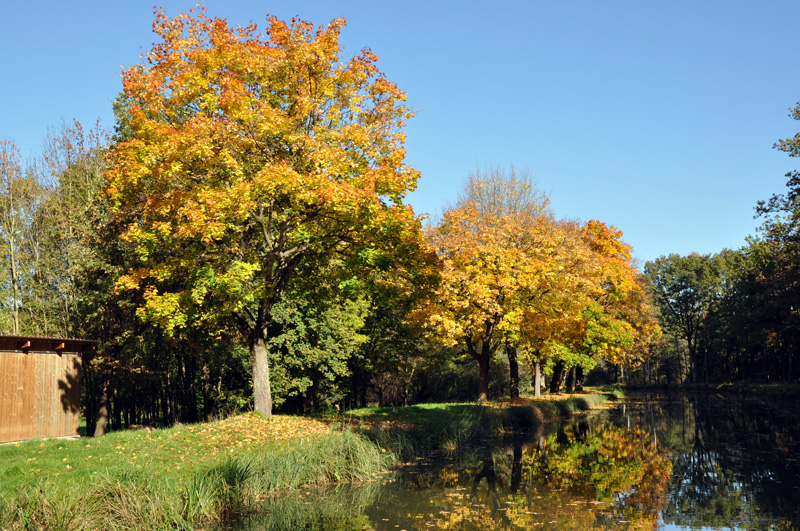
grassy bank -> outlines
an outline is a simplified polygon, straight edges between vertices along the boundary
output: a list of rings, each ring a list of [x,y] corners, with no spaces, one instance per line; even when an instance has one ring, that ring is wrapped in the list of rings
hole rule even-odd
[[[407,460],[441,450],[456,450],[467,441],[534,429],[544,421],[586,410],[607,401],[611,395],[588,394],[569,397],[527,401],[522,404],[440,404],[393,408],[355,410],[334,418],[315,419],[281,416],[268,419],[250,413],[221,421],[159,430],[114,432],[98,439],[32,441],[0,446],[0,529],[191,529],[222,524],[231,517],[261,510],[271,495],[290,490],[302,497],[305,487],[334,483],[363,481],[392,468],[399,458]]]
[[[253,413],[221,421],[153,431],[129,431],[112,433],[98,439],[32,441],[0,447],[0,529],[189,529],[223,522],[231,515],[248,512],[268,496],[278,491],[341,481],[365,480],[391,467],[394,458],[360,435],[348,430],[331,430],[325,422],[302,418],[278,416],[268,420]]]

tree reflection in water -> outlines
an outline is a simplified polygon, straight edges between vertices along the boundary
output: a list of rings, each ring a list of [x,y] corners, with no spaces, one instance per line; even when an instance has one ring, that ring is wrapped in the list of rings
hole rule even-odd
[[[665,523],[691,527],[754,529],[800,529],[800,419],[792,403],[781,411],[780,404],[728,395],[724,397],[713,393],[668,396],[644,395],[627,400],[636,406],[632,413],[634,423],[651,425],[671,451],[674,470],[668,491],[667,502],[661,516]]]
[[[663,523],[694,529],[800,529],[800,424],[796,410],[776,411],[775,405],[707,394],[683,396],[630,396],[622,407],[561,426],[548,426],[519,439],[477,447],[461,448],[445,462],[425,462],[395,475],[391,480],[362,487],[334,489],[286,500],[272,500],[262,513],[247,518],[250,529],[284,529],[331,530],[448,529],[453,530],[516,529],[652,529]]]
[[[605,423],[592,427],[587,420],[567,427],[546,437],[540,434],[524,444],[517,442],[509,449],[493,450],[487,447],[482,450],[480,467],[471,470],[461,479],[461,484],[471,484],[469,489],[447,489],[431,496],[429,513],[417,521],[416,529],[525,529],[542,526],[552,529],[650,529],[657,524],[659,510],[665,502],[665,491],[671,468],[668,456],[655,444],[651,435],[640,429],[623,429]]]

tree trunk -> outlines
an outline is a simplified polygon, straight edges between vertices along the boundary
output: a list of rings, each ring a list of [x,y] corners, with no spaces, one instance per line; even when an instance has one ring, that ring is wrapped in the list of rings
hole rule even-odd
[[[272,402],[267,351],[264,339],[260,336],[258,327],[252,334],[250,345],[253,376],[254,408],[256,412],[266,417],[272,417]]]
[[[110,415],[111,419],[112,429],[117,430],[122,430],[122,401],[120,388],[119,384],[114,386],[113,391],[111,394]]]
[[[508,357],[510,373],[510,401],[519,398],[519,366],[517,352],[517,348],[509,344],[506,344],[506,352]]]
[[[583,391],[584,383],[584,371],[582,366],[578,365],[575,369],[576,369],[575,378],[575,391]]]
[[[558,393],[561,385],[561,378],[564,371],[564,362],[559,360],[556,364],[553,370],[552,379],[551,377],[550,393],[553,394]]]
[[[486,348],[482,348],[482,351],[478,357],[479,371],[479,382],[478,403],[484,403],[488,401],[489,383],[490,356]]]
[[[183,366],[183,406],[185,422],[195,423],[199,420],[197,399],[197,395],[195,386],[197,367],[197,358],[192,354],[187,356],[182,356]]]
[[[98,437],[102,436],[106,433],[109,417],[109,409],[108,405],[109,397],[108,393],[109,383],[109,379],[105,376],[103,377],[102,390],[100,400],[100,406],[98,412],[97,419],[93,436]]]
[[[573,394],[575,387],[575,372],[576,368],[573,366],[567,370],[566,385],[566,392],[569,394]]]
[[[203,375],[203,420],[208,421],[212,412],[211,395],[210,372],[210,368],[207,360],[204,360],[202,369]]]
[[[541,397],[541,390],[543,386],[543,382],[541,366],[541,358],[538,352],[534,361],[534,393],[535,397]]]
[[[479,368],[479,380],[478,403],[483,403],[488,401],[490,360],[493,353],[497,346],[492,347],[491,340],[492,332],[494,325],[491,323],[487,323],[487,332],[481,341],[480,348],[480,352],[477,351],[473,342],[470,337],[466,337],[466,344],[469,354],[478,362]]]
[[[96,416],[98,404],[96,398],[96,385],[95,372],[91,367],[88,356],[81,365],[82,376],[81,378],[86,390],[86,402],[84,407],[84,411],[86,420],[86,435],[93,434],[96,424]]]
[[[165,382],[163,382],[167,385],[162,384],[160,391],[160,401],[162,421],[163,425],[168,426],[172,424],[170,420],[169,402],[167,390],[170,385],[169,373],[166,374]]]
[[[696,347],[690,342],[688,343],[689,359],[689,366],[691,381],[693,383],[697,383],[697,372]]]

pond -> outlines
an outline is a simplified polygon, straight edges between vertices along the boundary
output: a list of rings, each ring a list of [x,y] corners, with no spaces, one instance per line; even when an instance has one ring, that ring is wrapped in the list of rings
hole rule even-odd
[[[592,529],[800,529],[800,418],[792,409],[781,410],[762,402],[710,394],[684,395],[635,394],[612,409],[542,426],[538,431],[493,445],[478,445],[436,459],[415,463],[370,484],[304,491],[268,500],[261,511],[236,523],[235,529],[377,530]]]

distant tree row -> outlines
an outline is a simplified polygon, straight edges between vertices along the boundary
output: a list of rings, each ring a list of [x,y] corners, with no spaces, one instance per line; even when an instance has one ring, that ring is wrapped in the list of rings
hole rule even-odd
[[[739,250],[726,250],[714,255],[665,256],[646,264],[645,271],[652,284],[654,299],[664,331],[664,343],[640,374],[640,378],[648,382],[678,381],[682,382],[711,383],[732,381],[795,382],[800,378],[800,248],[800,172],[788,172],[787,192],[757,203],[756,212],[763,220],[757,236],[748,238],[746,245]],[[800,156],[800,134],[777,143],[775,147],[794,157]],[[794,119],[800,119],[800,103],[791,111]]]

